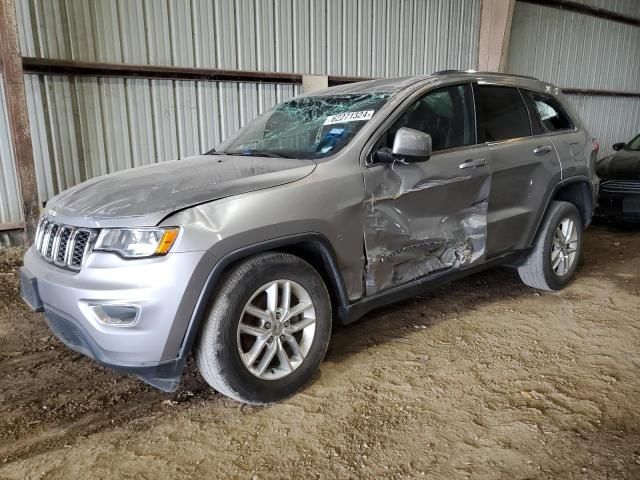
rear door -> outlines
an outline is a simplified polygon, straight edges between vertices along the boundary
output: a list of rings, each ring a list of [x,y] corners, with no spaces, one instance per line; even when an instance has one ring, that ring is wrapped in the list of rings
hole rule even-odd
[[[559,175],[560,169],[557,153],[550,139],[544,135],[536,135],[532,127],[532,113],[529,109],[521,92],[515,87],[482,83],[473,85],[477,116],[478,142],[486,144],[491,153],[492,180],[489,198],[486,255],[491,258],[528,246],[530,234],[535,228],[540,205],[545,201],[548,187],[552,182],[555,175]]]
[[[488,147],[476,144],[471,86],[467,84],[442,87],[428,92],[419,97],[385,127],[376,139],[371,152],[392,147],[395,132],[403,126],[431,134],[434,154],[428,160],[419,162],[399,161],[393,164],[376,164],[372,154],[364,171],[365,188],[364,235],[367,261],[365,279],[367,295],[450,269],[465,268],[484,259],[486,232],[486,216],[491,174]]]
[[[547,136],[556,149],[562,168],[563,179],[583,172],[591,152],[591,139],[587,137],[583,131],[578,130],[569,116],[558,100],[551,95],[527,90],[522,90],[531,108],[534,112],[539,134]]]

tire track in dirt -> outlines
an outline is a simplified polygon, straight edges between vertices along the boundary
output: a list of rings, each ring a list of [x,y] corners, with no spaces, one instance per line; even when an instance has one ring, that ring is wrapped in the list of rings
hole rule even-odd
[[[150,389],[124,402],[115,404],[110,407],[87,413],[67,421],[47,422],[40,426],[40,420],[32,422],[36,427],[8,445],[0,446],[0,459],[5,463],[26,459],[34,455],[49,451],[74,442],[77,439],[103,430],[116,428],[141,418],[151,418],[155,415],[162,414],[165,406],[184,408],[188,408],[188,404],[192,397],[217,396],[214,392],[209,391],[201,380],[193,378],[193,375],[187,375],[182,383],[182,387],[176,393],[168,394],[156,390]],[[86,383],[84,388],[89,388],[91,383]]]

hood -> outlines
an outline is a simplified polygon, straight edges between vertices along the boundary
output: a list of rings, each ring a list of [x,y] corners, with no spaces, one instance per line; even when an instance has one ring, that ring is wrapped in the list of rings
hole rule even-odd
[[[63,223],[86,227],[151,226],[156,225],[170,213],[199,204],[235,195],[297,181],[309,175],[315,168],[315,162],[307,160],[241,156],[202,155],[178,161],[170,161],[131,169],[95,178],[71,188],[54,197],[47,203],[45,214]]]
[[[596,169],[598,176],[605,179],[640,179],[640,152],[636,151],[629,151],[621,150],[613,155],[605,158],[598,162]]]

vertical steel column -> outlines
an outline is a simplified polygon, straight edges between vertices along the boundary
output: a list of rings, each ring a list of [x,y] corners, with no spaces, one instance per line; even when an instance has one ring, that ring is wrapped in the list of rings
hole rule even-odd
[[[515,0],[482,0],[481,5],[481,18],[479,39],[478,70],[483,71],[487,71],[504,72],[506,66],[507,52],[509,44],[509,40]]]
[[[0,0],[0,67],[2,72],[11,140],[20,187],[25,226],[25,244],[30,245],[33,240],[39,216],[39,210],[35,169],[26,98],[15,6],[15,0]]]
[[[303,93],[308,93],[328,88],[329,84],[329,76],[313,75],[302,75],[302,81]]]

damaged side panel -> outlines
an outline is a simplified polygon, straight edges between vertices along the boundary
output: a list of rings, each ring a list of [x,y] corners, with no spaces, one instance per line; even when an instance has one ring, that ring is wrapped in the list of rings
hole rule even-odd
[[[472,153],[444,153],[422,163],[405,163],[397,162],[389,166],[374,166],[365,171],[365,232],[366,266],[364,274],[367,295],[444,270],[466,267],[484,259],[487,230],[487,211],[491,177],[488,165],[478,169],[459,169],[460,160],[489,155],[485,148],[475,148]]]

